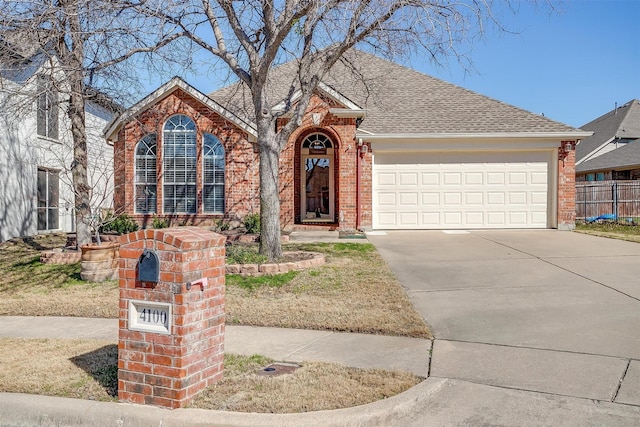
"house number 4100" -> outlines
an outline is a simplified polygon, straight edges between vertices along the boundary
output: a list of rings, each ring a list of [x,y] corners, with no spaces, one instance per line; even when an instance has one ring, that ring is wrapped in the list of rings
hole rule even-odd
[[[158,302],[144,301],[137,301],[129,300],[129,312],[128,321],[130,330],[149,332],[153,332],[163,334],[170,334],[172,327],[172,310],[171,304]]]
[[[139,318],[141,323],[153,324],[158,325],[166,325],[168,315],[166,310],[162,309],[153,308],[144,308],[139,314]]]

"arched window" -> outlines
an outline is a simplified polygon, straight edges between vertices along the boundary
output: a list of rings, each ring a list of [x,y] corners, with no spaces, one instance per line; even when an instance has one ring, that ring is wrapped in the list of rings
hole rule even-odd
[[[211,213],[224,213],[224,180],[225,158],[224,148],[221,142],[213,134],[205,134],[203,146],[203,204],[204,212]]]
[[[332,148],[332,144],[329,138],[323,134],[318,133],[309,135],[303,142],[302,148],[307,148],[311,151],[320,151],[325,150],[329,148]]]
[[[163,133],[163,200],[163,212],[168,213],[186,213],[193,214],[197,212],[196,196],[197,192],[196,171],[196,129],[195,122],[185,115],[177,115],[172,117],[165,123]]]
[[[149,134],[139,141],[136,147],[135,154],[135,211],[138,213],[156,213],[156,208],[157,183],[156,174],[157,144],[155,134]]]

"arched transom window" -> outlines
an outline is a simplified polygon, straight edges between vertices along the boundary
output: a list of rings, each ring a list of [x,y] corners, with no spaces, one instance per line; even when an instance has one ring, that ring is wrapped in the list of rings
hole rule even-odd
[[[135,211],[138,213],[156,213],[157,180],[156,168],[157,150],[156,134],[149,134],[139,141],[136,147],[135,154]]]
[[[225,155],[222,143],[213,135],[208,133],[204,135],[203,152],[203,208],[205,213],[224,213],[224,193],[225,189],[224,182]]]
[[[186,213],[193,214],[197,212],[197,188],[196,171],[197,159],[196,138],[196,127],[194,121],[183,115],[177,115],[172,117],[165,123],[163,133],[163,209],[165,213]]]

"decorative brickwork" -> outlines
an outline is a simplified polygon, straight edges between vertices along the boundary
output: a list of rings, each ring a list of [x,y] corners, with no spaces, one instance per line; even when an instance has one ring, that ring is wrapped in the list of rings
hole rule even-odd
[[[259,212],[259,157],[245,132],[182,90],[176,90],[126,123],[114,144],[116,194],[114,200],[115,210],[131,215],[142,228],[151,227],[155,217],[167,219],[174,225],[214,225],[217,220],[242,220],[247,214]],[[305,136],[313,132],[321,132],[330,138],[334,147],[334,197],[335,226],[341,211],[344,219],[343,228],[355,229],[357,222],[357,170],[358,152],[355,138],[356,126],[354,118],[339,118],[330,113],[329,109],[341,106],[332,101],[314,95],[302,125],[290,138],[280,157],[280,176],[281,224],[283,229],[289,230],[300,221],[300,145]],[[167,119],[176,114],[184,114],[196,122],[198,161],[196,175],[198,184],[197,213],[192,215],[182,214],[164,215],[162,211],[163,202],[162,161],[162,128]],[[225,214],[205,214],[202,208],[202,169],[201,152],[203,133],[212,133],[222,142],[225,150]],[[135,212],[134,199],[135,148],[137,143],[146,135],[152,133],[157,135],[158,146],[156,163],[158,173],[156,207],[156,214],[143,214]],[[361,188],[370,193],[360,196],[362,226],[371,226],[370,163],[362,169]],[[371,157],[370,150],[364,159],[363,164]]]
[[[118,361],[118,396],[121,401],[175,408],[183,407],[199,392],[222,378],[223,372],[224,338],[224,301],[225,237],[196,227],[182,227],[157,230],[142,230],[121,237],[119,283],[120,293]],[[133,330],[129,320],[131,305],[143,302],[171,306],[168,333]],[[160,266],[159,283],[137,281],[140,257],[145,249],[154,250],[158,257]]]
[[[575,185],[575,142],[572,142],[573,149],[564,154],[561,147],[559,150],[558,171],[558,183],[557,228],[560,230],[574,230],[576,214],[575,207],[576,194]]]

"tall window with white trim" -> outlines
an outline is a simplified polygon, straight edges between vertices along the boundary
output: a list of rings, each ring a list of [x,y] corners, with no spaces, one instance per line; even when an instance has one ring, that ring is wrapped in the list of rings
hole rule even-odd
[[[38,231],[54,230],[59,228],[59,171],[43,168],[38,168],[37,173],[37,227]]]
[[[58,93],[55,88],[51,79],[49,76],[39,75],[37,79],[37,115],[36,119],[37,123],[37,135],[57,140],[59,136],[58,111]]]
[[[135,211],[138,213],[155,213],[157,209],[156,207],[157,195],[157,175],[156,171],[157,153],[156,134],[149,134],[139,141],[136,147],[135,156]]]
[[[204,135],[203,152],[203,208],[205,213],[224,213],[224,177],[225,157],[224,148],[221,142],[213,135],[208,133]]]
[[[177,115],[172,117],[165,123],[163,133],[163,213],[172,213],[195,214],[197,210],[197,191],[196,168],[197,163],[196,134],[195,122],[185,115]]]

